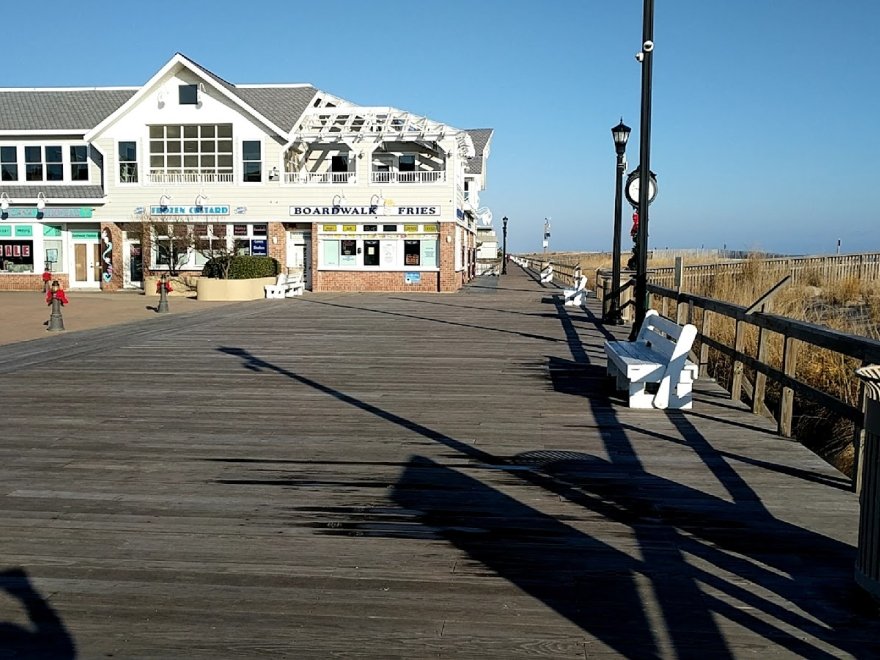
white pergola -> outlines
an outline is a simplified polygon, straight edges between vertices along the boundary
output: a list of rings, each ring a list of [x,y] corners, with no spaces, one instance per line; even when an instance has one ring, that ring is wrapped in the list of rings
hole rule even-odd
[[[378,144],[384,142],[417,142],[429,149],[444,142],[451,147],[453,141],[460,157],[469,158],[475,156],[475,149],[470,135],[465,131],[411,113],[387,107],[337,106],[312,108],[305,112],[293,134],[294,141],[310,144],[318,143],[341,142],[353,149],[358,144]]]

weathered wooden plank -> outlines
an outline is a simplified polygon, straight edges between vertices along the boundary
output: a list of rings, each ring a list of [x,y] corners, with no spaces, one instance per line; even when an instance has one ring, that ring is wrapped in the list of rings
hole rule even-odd
[[[858,601],[851,574],[859,504],[842,476],[801,446],[776,437],[773,423],[755,416],[708,380],[696,381],[694,410],[685,412],[627,410],[605,380],[604,339],[625,337],[629,329],[601,326],[595,299],[584,310],[562,307],[559,292],[512,269],[486,294],[332,294],[232,305],[192,316],[41,340],[42,352],[30,345],[0,347],[0,558],[0,621],[33,631],[35,624],[22,602],[45,603],[61,622],[46,638],[59,651],[67,638],[81,657],[252,657],[260,654],[295,657],[670,657],[690,655],[863,657],[877,654],[880,625]]]

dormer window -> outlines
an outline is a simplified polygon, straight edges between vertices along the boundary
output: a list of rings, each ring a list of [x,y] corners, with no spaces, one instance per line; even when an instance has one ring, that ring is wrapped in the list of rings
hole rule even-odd
[[[198,105],[198,86],[194,84],[179,85],[179,105]]]

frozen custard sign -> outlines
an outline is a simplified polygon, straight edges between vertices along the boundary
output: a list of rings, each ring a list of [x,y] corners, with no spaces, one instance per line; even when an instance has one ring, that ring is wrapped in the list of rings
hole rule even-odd
[[[231,208],[227,205],[218,205],[210,206],[206,205],[198,206],[166,206],[159,205],[155,206],[150,206],[150,214],[153,216],[196,216],[219,215],[229,215]]]

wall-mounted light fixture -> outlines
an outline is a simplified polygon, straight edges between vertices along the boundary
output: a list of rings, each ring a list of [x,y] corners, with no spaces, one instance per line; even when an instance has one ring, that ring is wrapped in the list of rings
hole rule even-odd
[[[375,209],[375,215],[384,215],[385,211],[385,201],[381,194],[373,194],[370,199],[370,207]]]
[[[11,204],[11,200],[6,192],[2,192],[0,195],[0,210],[4,211],[4,212],[8,210]]]
[[[167,195],[168,194],[164,194],[160,196],[159,204],[163,209],[167,207],[168,206],[168,202],[172,199],[171,196]]]
[[[38,210],[41,211],[45,209],[47,201],[46,197],[43,192],[39,192],[37,197],[37,201],[36,205]]]
[[[275,181],[279,180],[279,169],[277,166],[273,166],[269,171],[269,180],[271,181]]]
[[[331,206],[335,207],[344,205],[342,204],[346,202],[344,195],[336,194],[332,198]]]
[[[204,204],[204,202],[208,201],[208,197],[201,193],[196,197],[195,201],[195,205],[198,207],[202,207]]]

